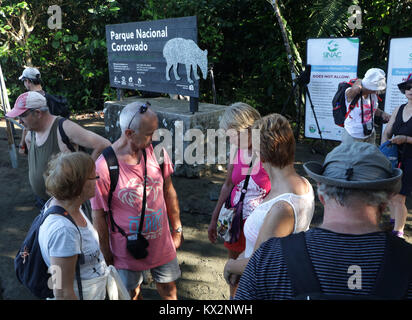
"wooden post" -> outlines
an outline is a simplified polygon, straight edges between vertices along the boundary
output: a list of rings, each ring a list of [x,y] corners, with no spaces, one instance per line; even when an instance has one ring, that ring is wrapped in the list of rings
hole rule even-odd
[[[191,111],[193,115],[196,112],[198,112],[199,99],[194,97],[190,97],[190,113]]]
[[[6,125],[6,129],[8,141],[9,150],[11,163],[12,164],[12,168],[18,168],[17,152],[15,144],[13,132],[14,132],[14,127],[12,122],[8,120],[5,116]],[[0,101],[4,115],[9,111],[10,111],[10,107],[7,93],[1,66],[0,67]]]
[[[124,92],[123,89],[119,88],[116,88],[117,98],[118,101],[122,101],[123,99]]]

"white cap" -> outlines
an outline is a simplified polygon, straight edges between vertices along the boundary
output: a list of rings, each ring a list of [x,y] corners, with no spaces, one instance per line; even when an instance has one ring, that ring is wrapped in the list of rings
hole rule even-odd
[[[378,68],[371,68],[366,72],[364,77],[362,80],[362,86],[367,89],[373,91],[380,91],[385,89],[386,87],[385,72],[382,70]]]
[[[41,75],[38,69],[37,68],[29,67],[27,68],[25,68],[22,74],[19,78],[19,80],[29,79],[33,80],[40,79],[41,77]]]

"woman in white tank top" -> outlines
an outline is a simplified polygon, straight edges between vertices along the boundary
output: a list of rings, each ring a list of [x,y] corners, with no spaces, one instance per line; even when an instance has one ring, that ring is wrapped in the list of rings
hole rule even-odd
[[[264,242],[272,237],[284,237],[290,234],[308,230],[314,213],[314,193],[311,184],[303,177],[297,174],[294,167],[295,141],[292,130],[286,118],[278,114],[273,114],[265,117],[255,123],[254,128],[260,130],[260,150],[254,150],[259,154],[264,168],[268,174],[271,182],[271,190],[264,200],[251,214],[244,225],[244,232],[246,240],[246,250],[236,259],[231,259],[226,263],[224,272],[225,280],[233,284],[243,272],[253,252]]]

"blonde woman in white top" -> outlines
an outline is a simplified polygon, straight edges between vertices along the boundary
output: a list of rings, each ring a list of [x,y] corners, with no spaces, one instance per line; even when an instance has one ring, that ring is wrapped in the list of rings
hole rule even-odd
[[[312,186],[307,180],[296,173],[294,166],[295,148],[296,144],[291,127],[286,118],[278,114],[271,114],[257,121],[252,128],[260,130],[260,150],[253,150],[259,155],[264,168],[268,174],[271,182],[271,190],[264,200],[251,214],[245,224],[244,229],[246,244],[245,252],[236,259],[230,259],[226,264],[224,272],[225,279],[230,283],[236,280],[243,272],[253,252],[264,242],[272,237],[284,237],[292,233],[304,231],[308,229],[314,213],[314,194]]]

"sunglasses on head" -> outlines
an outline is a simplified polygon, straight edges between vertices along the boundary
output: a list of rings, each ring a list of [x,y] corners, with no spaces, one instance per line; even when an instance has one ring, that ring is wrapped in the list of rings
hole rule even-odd
[[[152,105],[148,102],[144,103],[146,104],[142,104],[139,108],[139,109],[134,115],[130,121],[128,127],[126,128],[130,129],[130,126],[132,122],[137,114],[138,113],[142,114],[146,112],[149,106],[150,106]]]

